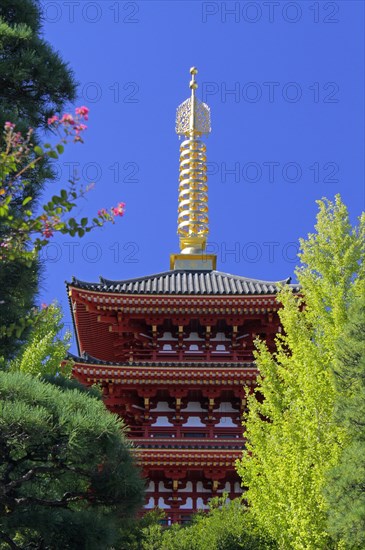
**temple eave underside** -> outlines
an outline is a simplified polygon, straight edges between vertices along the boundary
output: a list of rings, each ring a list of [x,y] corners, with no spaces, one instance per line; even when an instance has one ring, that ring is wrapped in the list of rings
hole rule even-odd
[[[273,339],[279,322],[272,323],[279,307],[275,295],[261,296],[196,296],[124,295],[87,291],[70,286],[69,295],[79,347],[80,354],[86,353],[101,360],[119,363],[128,363],[147,360],[165,362],[176,361],[180,362],[205,360],[211,362],[229,361],[240,362],[251,360],[255,336],[260,336]]]

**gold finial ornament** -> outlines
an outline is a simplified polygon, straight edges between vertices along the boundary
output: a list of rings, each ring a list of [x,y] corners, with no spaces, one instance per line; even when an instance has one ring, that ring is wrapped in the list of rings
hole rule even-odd
[[[191,79],[189,86],[191,90],[191,97],[186,100],[177,108],[176,125],[177,134],[186,138],[180,146],[180,163],[178,221],[178,233],[180,237],[180,247],[182,253],[200,253],[205,249],[208,232],[208,209],[206,153],[206,146],[199,138],[204,134],[210,133],[210,110],[208,106],[196,98],[195,91],[198,86],[195,77],[198,72],[194,66],[190,69]]]
[[[191,80],[189,84],[191,91],[191,97],[186,100],[177,108],[176,123],[176,133],[180,136],[190,137],[190,136],[193,131],[195,135],[199,136],[203,134],[209,134],[211,130],[210,123],[210,110],[208,106],[195,97],[195,91],[198,87],[195,77],[199,71],[194,67],[190,68]]]
[[[190,74],[192,75],[192,78],[189,85],[190,89],[194,89],[194,90],[198,88],[198,85],[195,80],[195,76],[198,72],[198,70],[194,67],[193,66],[190,70]]]

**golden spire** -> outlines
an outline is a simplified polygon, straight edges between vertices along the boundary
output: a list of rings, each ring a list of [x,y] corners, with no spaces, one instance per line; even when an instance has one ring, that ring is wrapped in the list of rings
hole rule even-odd
[[[198,72],[194,66],[190,70],[191,78],[189,86],[191,90],[191,96],[177,108],[176,123],[176,133],[185,138],[180,147],[180,166],[178,212],[178,233],[180,237],[180,246],[181,254],[171,256],[171,268],[188,268],[187,265],[200,265],[202,261],[206,264],[198,269],[209,269],[207,263],[215,266],[215,257],[204,254],[209,230],[208,223],[208,196],[206,156],[206,146],[199,138],[204,134],[209,134],[211,130],[210,121],[210,110],[208,106],[195,97],[195,91],[198,87],[195,77]],[[187,262],[189,255],[191,262]]]

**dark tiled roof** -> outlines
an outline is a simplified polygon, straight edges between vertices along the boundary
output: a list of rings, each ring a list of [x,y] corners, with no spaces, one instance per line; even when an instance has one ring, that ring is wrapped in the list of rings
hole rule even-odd
[[[199,367],[206,368],[207,366],[221,368],[256,368],[256,364],[252,361],[242,362],[233,362],[225,361],[221,363],[217,362],[209,362],[197,361],[193,362],[189,361],[178,362],[170,361],[166,362],[152,361],[126,362],[120,363],[101,360],[84,353],[80,356],[77,356],[69,352],[67,355],[67,359],[82,364],[102,366],[125,366],[126,364],[130,367],[138,367],[142,366],[149,367],[153,366],[154,367]]]
[[[265,281],[248,278],[217,271],[188,271],[173,270],[142,277],[117,281],[110,280],[100,277],[100,283],[92,283],[81,281],[75,278],[67,285],[86,290],[125,294],[143,294],[148,295],[152,294],[187,295],[247,295],[276,294],[280,285],[290,284],[290,278],[276,282]],[[298,285],[291,285],[294,291],[299,291]]]

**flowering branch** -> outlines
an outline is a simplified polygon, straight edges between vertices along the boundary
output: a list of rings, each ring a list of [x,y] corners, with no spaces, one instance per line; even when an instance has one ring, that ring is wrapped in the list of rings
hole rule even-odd
[[[55,146],[47,143],[42,146],[32,144],[33,129],[29,129],[25,136],[15,130],[15,124],[8,121],[4,126],[5,150],[0,152],[0,221],[5,231],[0,243],[0,260],[11,261],[21,258],[26,262],[30,262],[38,251],[46,245],[55,232],[82,237],[87,232],[108,222],[114,223],[116,216],[123,216],[126,205],[122,202],[108,210],[102,208],[90,222],[87,216],[78,221],[73,217],[66,217],[76,205],[75,201],[84,195],[85,190],[76,188],[76,182],[71,180],[69,190],[63,189],[42,207],[43,211],[36,215],[31,208],[32,196],[26,196],[26,188],[29,182],[24,176],[41,161],[47,158],[57,159],[64,152],[65,144],[83,142],[83,132],[88,128],[84,122],[88,120],[89,109],[84,106],[76,108],[75,115],[66,112],[60,119],[56,114],[48,119],[48,125],[58,136],[58,141]],[[93,186],[87,186],[86,191],[90,190]],[[21,208],[19,211],[19,200],[21,200]]]

